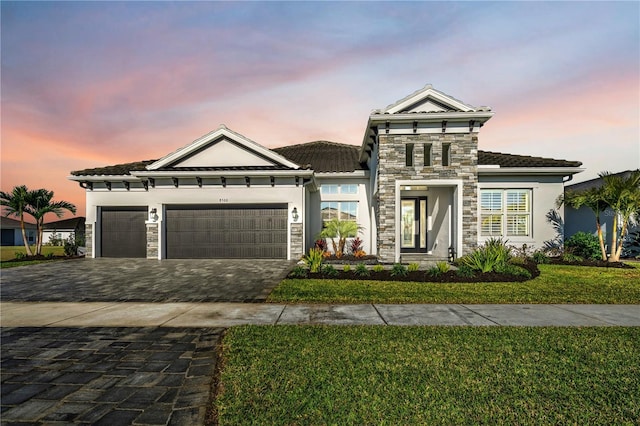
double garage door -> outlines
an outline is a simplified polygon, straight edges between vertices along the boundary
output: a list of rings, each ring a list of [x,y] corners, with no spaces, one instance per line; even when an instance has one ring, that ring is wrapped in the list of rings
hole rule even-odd
[[[171,205],[166,207],[164,220],[165,228],[165,245],[167,258],[276,258],[285,259],[287,255],[287,235],[288,217],[286,204],[281,205],[231,206],[213,206],[209,205],[197,206]],[[146,257],[146,210],[132,209],[102,210],[102,257]],[[123,243],[131,249],[122,250]]]

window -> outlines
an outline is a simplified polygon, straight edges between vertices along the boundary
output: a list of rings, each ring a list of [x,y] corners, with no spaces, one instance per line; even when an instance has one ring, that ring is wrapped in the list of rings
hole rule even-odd
[[[339,185],[335,184],[325,184],[321,185],[321,193],[324,194],[338,194],[339,189]]]
[[[432,149],[431,151],[432,145],[430,144],[424,144],[424,163],[423,161],[424,166],[432,166]]]
[[[445,166],[450,166],[451,161],[451,144],[449,143],[443,143],[442,146],[442,165]]]
[[[358,202],[354,201],[328,201],[324,202],[321,202],[321,215],[323,223],[330,220],[335,219],[346,221],[357,221]]]
[[[412,144],[406,144],[406,155],[405,162],[406,166],[413,166],[413,151],[414,145]]]
[[[481,190],[480,198],[481,208],[481,236],[531,236],[531,189],[511,189],[507,190],[499,189],[492,189],[490,190]]]
[[[321,187],[321,194],[358,194],[358,184],[344,184],[340,185],[336,184],[322,184]]]

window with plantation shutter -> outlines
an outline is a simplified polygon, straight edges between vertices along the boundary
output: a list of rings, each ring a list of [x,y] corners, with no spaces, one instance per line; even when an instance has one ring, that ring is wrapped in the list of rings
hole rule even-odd
[[[481,236],[489,236],[526,237],[531,235],[531,189],[486,189],[481,191],[480,195],[481,211],[480,217],[481,221]]]

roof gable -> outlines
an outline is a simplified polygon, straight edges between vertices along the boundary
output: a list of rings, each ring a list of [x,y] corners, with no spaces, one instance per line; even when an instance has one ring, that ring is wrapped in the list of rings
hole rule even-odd
[[[262,167],[269,168],[289,168],[296,169],[300,167],[284,157],[229,129],[222,124],[218,129],[201,137],[190,144],[175,151],[147,166],[146,169],[151,171],[156,170],[195,168],[230,168],[245,167],[258,168]]]
[[[424,112],[476,112],[476,108],[435,89],[430,83],[423,88],[392,104],[387,106],[383,112],[391,114],[401,113]]]
[[[571,161],[560,159],[556,159],[523,155],[519,155],[495,152],[478,150],[478,166],[498,166],[502,168],[575,168],[579,167],[583,164],[578,161]]]

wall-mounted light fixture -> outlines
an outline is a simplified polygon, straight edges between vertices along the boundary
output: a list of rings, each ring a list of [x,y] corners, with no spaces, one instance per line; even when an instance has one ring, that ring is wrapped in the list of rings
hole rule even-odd
[[[292,218],[293,222],[297,222],[299,218],[299,215],[296,207],[294,207],[291,213],[292,214]]]
[[[149,212],[149,220],[153,222],[157,222],[158,218],[159,218],[157,214],[157,210],[156,208],[152,208]]]

